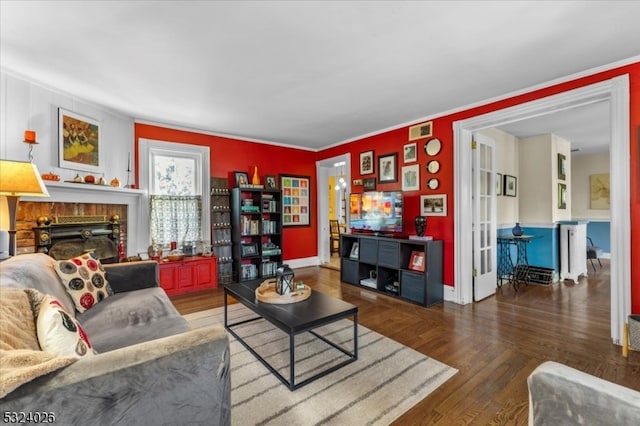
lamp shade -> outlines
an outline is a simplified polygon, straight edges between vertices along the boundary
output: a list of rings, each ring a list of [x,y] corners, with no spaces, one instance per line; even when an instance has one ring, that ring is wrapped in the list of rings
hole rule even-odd
[[[47,189],[42,180],[37,168],[33,163],[7,160],[0,160],[0,195],[10,196],[49,197]]]

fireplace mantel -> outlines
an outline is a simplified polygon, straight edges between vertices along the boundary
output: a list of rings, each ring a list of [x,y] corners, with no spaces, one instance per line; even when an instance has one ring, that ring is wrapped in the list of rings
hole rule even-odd
[[[119,188],[109,186],[49,181],[44,181],[50,196],[49,198],[31,197],[21,197],[21,200],[37,202],[64,203],[87,203],[127,205],[127,221],[128,225],[127,240],[127,256],[132,256],[142,252],[146,252],[148,244],[142,242],[143,226],[149,227],[140,218],[141,204],[145,198],[146,191],[137,189]]]

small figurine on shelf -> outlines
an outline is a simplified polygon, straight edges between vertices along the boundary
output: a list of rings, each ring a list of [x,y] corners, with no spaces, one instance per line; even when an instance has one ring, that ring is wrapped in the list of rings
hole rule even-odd
[[[118,178],[116,177],[117,178],[113,178],[110,183],[111,186],[116,188],[120,187],[120,182]]]

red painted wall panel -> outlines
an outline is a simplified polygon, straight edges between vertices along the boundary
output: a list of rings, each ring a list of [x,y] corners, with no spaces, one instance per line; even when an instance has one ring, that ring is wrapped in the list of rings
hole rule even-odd
[[[307,176],[311,176],[311,226],[301,227],[285,227],[283,231],[283,251],[285,259],[293,259],[317,256],[316,208],[317,204],[316,175],[316,169],[315,165],[316,153],[308,151],[252,142],[144,124],[135,123],[135,142],[136,158],[138,158],[138,142],[139,138],[198,145],[210,147],[211,176],[225,176],[229,177],[229,185],[233,188],[233,171],[246,171],[252,178],[254,166],[258,166],[258,172],[261,177],[261,183],[264,183],[264,175],[278,175],[282,173]]]

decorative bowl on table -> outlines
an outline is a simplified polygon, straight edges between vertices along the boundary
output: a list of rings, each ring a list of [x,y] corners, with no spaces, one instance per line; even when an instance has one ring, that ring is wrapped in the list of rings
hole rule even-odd
[[[167,256],[167,260],[170,261],[180,261],[184,259],[185,258],[185,254],[182,252],[178,250],[172,250]]]

